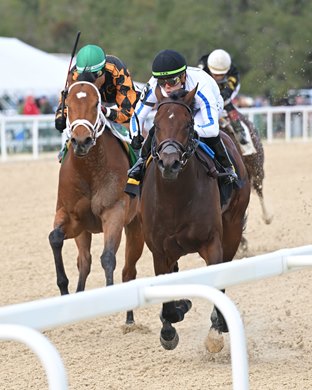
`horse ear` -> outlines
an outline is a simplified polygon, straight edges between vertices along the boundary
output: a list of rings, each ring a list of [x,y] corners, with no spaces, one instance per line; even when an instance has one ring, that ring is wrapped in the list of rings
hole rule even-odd
[[[163,93],[162,95],[160,87],[157,83],[155,90],[155,94],[158,102],[161,102],[164,98]]]
[[[95,86],[100,90],[101,86],[103,85],[105,81],[105,77],[103,73],[100,77],[96,78],[96,80],[94,82]]]
[[[183,99],[185,103],[189,106],[191,106],[192,103],[195,95],[197,91],[198,86],[198,82],[196,86],[196,87],[185,95],[184,99]]]

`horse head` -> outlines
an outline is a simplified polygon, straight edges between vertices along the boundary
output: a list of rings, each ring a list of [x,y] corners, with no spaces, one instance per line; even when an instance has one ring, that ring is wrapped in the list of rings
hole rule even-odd
[[[180,172],[196,149],[197,143],[194,138],[193,115],[191,107],[197,88],[197,86],[189,92],[182,89],[172,92],[169,97],[163,97],[160,88],[157,86],[155,91],[158,102],[158,106],[154,121],[155,131],[155,138],[152,153],[153,157],[157,160],[157,165],[161,173],[163,178],[170,180],[175,180]]]
[[[76,156],[81,157],[86,156],[91,148],[96,144],[96,140],[102,133],[105,127],[105,118],[101,110],[101,98],[98,88],[93,83],[86,81],[76,81],[69,88],[66,100],[67,112],[67,126],[69,130],[71,143]]]

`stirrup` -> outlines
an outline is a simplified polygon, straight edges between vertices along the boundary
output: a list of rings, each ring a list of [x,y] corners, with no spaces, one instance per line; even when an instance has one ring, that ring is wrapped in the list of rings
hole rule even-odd
[[[144,173],[144,169],[145,161],[141,156],[134,165],[134,166],[129,169],[128,172],[128,177],[137,181],[141,181]]]
[[[224,170],[225,172],[218,175],[225,177],[225,183],[227,184],[234,183],[238,181],[238,177],[233,166],[229,167],[224,167]]]
[[[129,178],[126,184],[124,191],[127,194],[132,198],[134,198],[140,194],[140,182],[135,180],[131,178]]]

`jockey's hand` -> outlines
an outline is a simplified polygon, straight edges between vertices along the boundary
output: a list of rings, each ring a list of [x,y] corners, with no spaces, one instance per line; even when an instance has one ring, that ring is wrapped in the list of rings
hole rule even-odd
[[[223,99],[224,100],[230,99],[231,96],[233,92],[229,86],[225,86],[220,92]]]
[[[230,101],[229,103],[224,106],[225,111],[228,113],[233,110],[235,110],[235,107],[234,107],[232,102]]]
[[[63,131],[66,127],[66,117],[61,115],[60,114],[57,118],[56,116],[55,123],[55,127],[61,134]]]
[[[104,115],[105,117],[107,113],[107,111],[106,107],[102,105],[101,108],[101,110]]]
[[[131,144],[132,148],[136,150],[139,150],[141,147],[144,140],[144,137],[143,136],[139,134],[139,135],[133,137]]]

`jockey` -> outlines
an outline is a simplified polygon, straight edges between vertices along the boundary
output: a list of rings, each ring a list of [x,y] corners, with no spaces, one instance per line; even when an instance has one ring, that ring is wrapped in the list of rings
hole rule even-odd
[[[240,87],[240,75],[236,66],[232,62],[230,55],[225,50],[217,49],[208,54],[202,56],[199,61],[198,66],[214,78],[219,86],[221,94],[224,100],[224,108],[227,113],[234,131],[239,135],[239,141],[243,146],[247,143],[245,131],[240,121],[239,114],[233,104],[232,101],[238,94]]]
[[[209,146],[215,152],[216,158],[224,168],[228,175],[229,180],[234,181],[238,179],[231,161],[219,133],[219,116],[223,109],[223,100],[217,84],[214,79],[198,68],[192,67],[188,67],[185,58],[179,53],[173,50],[163,50],[158,53],[155,58],[152,65],[152,76],[144,88],[140,98],[135,108],[135,112],[130,121],[130,132],[133,138],[132,145],[134,149],[140,149],[143,138],[138,130],[142,131],[145,120],[157,101],[155,93],[155,89],[158,85],[161,89],[163,95],[168,96],[172,91],[183,88],[189,91],[198,86],[196,94],[194,98],[194,128],[201,140]],[[140,157],[135,165],[128,172],[128,183],[132,180],[139,182],[143,177],[145,163],[150,153],[152,140],[154,133],[154,127],[152,127],[147,136],[141,149]]]
[[[104,51],[98,46],[94,45],[86,45],[80,49],[77,55],[76,64],[69,73],[67,82],[70,86],[74,80],[75,82],[81,73],[85,72],[89,72],[94,76],[94,80],[101,78],[99,90],[103,102],[107,103],[113,107],[102,106],[102,110],[104,114],[109,120],[122,124],[129,123],[132,114],[134,110],[137,99],[137,94],[129,72],[123,62],[118,58],[112,55],[106,55]],[[66,122],[67,112],[66,108],[62,108],[62,98],[56,111],[55,122],[55,128],[61,132],[66,128]]]

